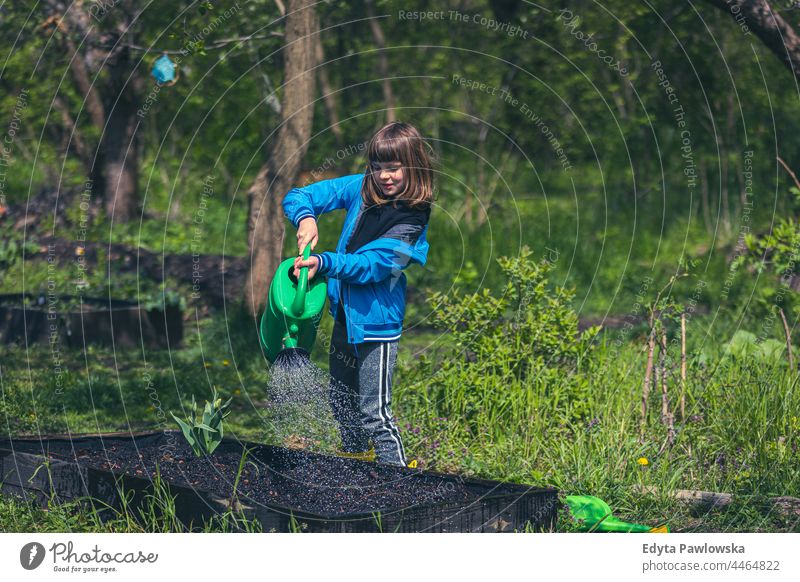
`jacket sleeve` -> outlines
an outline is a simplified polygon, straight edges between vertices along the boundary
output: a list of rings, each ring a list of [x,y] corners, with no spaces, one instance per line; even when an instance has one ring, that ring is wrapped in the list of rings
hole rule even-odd
[[[318,274],[338,279],[353,284],[364,284],[378,282],[400,274],[412,261],[425,265],[427,252],[420,260],[414,259],[414,243],[424,231],[424,227],[413,227],[409,225],[396,225],[381,237],[369,243],[354,253],[345,253],[327,252],[316,254],[320,263]]]
[[[307,217],[317,218],[321,214],[346,207],[353,196],[360,196],[360,182],[363,178],[363,174],[356,174],[332,179],[324,180],[306,186],[291,189],[286,195],[282,203],[285,215],[296,228],[301,220]]]

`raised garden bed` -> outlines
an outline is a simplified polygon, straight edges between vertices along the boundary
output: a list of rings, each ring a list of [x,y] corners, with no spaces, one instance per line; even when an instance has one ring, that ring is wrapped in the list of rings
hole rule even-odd
[[[163,348],[175,346],[181,341],[183,334],[182,312],[178,306],[166,305],[165,309],[146,308],[135,302],[105,298],[92,298],[63,295],[3,294],[0,298],[0,344],[19,344],[50,343],[68,347],[81,349],[87,344],[113,345],[117,347],[145,347]]]
[[[175,499],[177,517],[188,527],[196,527],[232,506],[234,482],[245,445],[250,451],[239,482],[233,507],[242,507],[246,518],[259,520],[265,531],[289,531],[292,523],[305,531],[330,532],[361,532],[384,531],[417,532],[508,532],[528,529],[549,531],[554,529],[558,502],[556,490],[422,471],[226,439],[210,458],[196,458],[177,431],[144,434],[0,439],[0,486],[3,492],[43,502],[54,494],[60,502],[89,496],[119,508],[120,488],[134,492],[133,507],[149,492],[157,467]],[[39,469],[47,459],[50,470]]]

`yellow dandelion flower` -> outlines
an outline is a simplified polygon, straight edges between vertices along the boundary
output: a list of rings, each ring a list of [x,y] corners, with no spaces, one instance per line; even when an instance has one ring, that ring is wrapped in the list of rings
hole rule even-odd
[[[229,360],[225,359],[223,359],[222,362],[223,366],[228,366],[230,364]]]
[[[649,460],[645,457],[641,457],[637,459],[637,463],[642,466],[646,466],[649,465]]]

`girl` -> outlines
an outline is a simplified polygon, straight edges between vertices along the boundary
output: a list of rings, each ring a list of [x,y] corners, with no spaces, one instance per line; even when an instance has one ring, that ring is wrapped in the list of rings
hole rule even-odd
[[[391,384],[404,317],[406,280],[403,270],[412,262],[425,265],[429,246],[426,235],[433,197],[433,175],[430,149],[415,126],[395,121],[384,126],[370,140],[367,150],[369,164],[365,173],[327,180],[289,191],[282,203],[286,216],[297,227],[298,257],[295,261],[295,276],[301,267],[309,267],[309,278],[327,275],[330,312],[334,319],[330,353],[330,402],[341,433],[343,455],[403,466],[407,463],[400,435],[391,413]],[[318,239],[317,216],[337,209],[346,209],[344,225],[335,251],[312,254],[306,262],[301,257],[308,243],[314,249]]]

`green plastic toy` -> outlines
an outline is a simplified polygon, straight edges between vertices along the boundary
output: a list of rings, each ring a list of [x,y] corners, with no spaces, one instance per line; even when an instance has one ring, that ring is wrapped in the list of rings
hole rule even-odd
[[[565,501],[575,519],[582,523],[579,531],[592,532],[655,533],[669,533],[669,529],[664,525],[653,527],[625,522],[613,516],[611,509],[606,502],[594,496],[582,495],[566,496]]]
[[[325,303],[327,294],[327,285],[323,277],[308,280],[308,267],[301,268],[298,278],[293,276],[294,258],[283,260],[277,269],[269,290],[267,304],[261,319],[259,331],[260,339],[270,363],[274,363],[282,351],[287,350],[311,352],[316,338],[317,329]],[[311,248],[307,244],[302,255],[305,260],[309,259]]]

